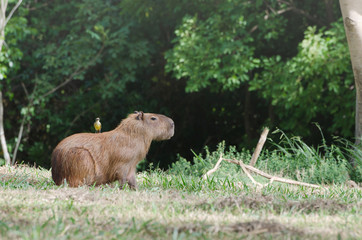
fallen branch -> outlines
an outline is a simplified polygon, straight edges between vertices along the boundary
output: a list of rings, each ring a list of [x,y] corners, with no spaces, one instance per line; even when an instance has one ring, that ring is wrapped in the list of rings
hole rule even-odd
[[[255,181],[255,180],[251,175],[244,165],[242,161],[240,159],[239,164],[245,173],[254,184],[259,186],[262,187],[263,187],[263,185]]]
[[[213,169],[209,170],[203,177],[203,179],[206,179],[219,168],[220,165],[223,160],[232,163],[239,165],[248,177],[252,182],[254,184],[259,186],[260,187],[265,187],[271,184],[275,181],[291,184],[303,186],[316,188],[320,188],[321,186],[313,184],[306,183],[293,180],[270,175],[260,170],[255,168],[254,166],[259,156],[263,146],[266,140],[269,130],[268,128],[265,128],[262,133],[259,140],[256,148],[252,156],[250,163],[250,165],[245,164],[240,160],[238,161],[234,159],[226,159],[222,157],[222,153],[221,152],[220,157]],[[264,185],[256,181],[249,172],[248,170],[249,170],[266,178],[270,179],[269,183],[265,184]]]
[[[222,154],[221,152],[220,157],[218,161],[214,167],[214,168],[208,171],[203,177],[203,179],[207,179],[208,175],[209,176],[219,168],[219,164],[220,166],[222,159],[223,161]]]
[[[265,127],[261,135],[255,150],[253,154],[250,162],[250,166],[255,166],[255,164],[260,154],[267,137],[269,130],[269,128]]]
[[[270,180],[271,181],[263,186],[265,187],[269,185],[272,184],[275,178],[276,177],[272,177]]]
[[[269,184],[273,182],[274,181],[276,181],[290,184],[303,186],[316,188],[320,188],[321,186],[315,184],[311,184],[297,181],[289,179],[282,178],[274,176],[271,175],[264,172],[249,165],[247,165],[243,163],[236,160],[228,159],[223,158],[225,161],[239,165],[243,165],[245,168],[271,180]]]

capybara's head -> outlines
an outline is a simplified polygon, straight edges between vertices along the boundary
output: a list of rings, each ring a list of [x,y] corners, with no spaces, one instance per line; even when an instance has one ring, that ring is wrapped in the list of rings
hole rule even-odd
[[[144,113],[141,111],[135,111],[134,113],[130,114],[127,118],[122,121],[121,125],[128,128],[128,130],[134,133],[140,133],[147,134],[153,140],[159,141],[164,140],[170,139],[174,134],[174,130],[175,126],[172,119],[160,114],[148,113]]]

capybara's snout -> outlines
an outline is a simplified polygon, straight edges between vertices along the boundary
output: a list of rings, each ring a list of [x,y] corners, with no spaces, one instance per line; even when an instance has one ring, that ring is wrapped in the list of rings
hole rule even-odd
[[[173,120],[171,118],[169,122],[170,122],[170,132],[169,130],[170,134],[170,137],[168,139],[172,138],[174,135],[175,129],[175,125]]]

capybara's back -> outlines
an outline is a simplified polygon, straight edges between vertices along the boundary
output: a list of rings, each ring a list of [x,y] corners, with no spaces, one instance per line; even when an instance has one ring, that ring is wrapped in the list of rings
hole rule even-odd
[[[150,146],[152,140],[163,140],[170,139],[174,133],[174,124],[173,120],[163,115],[150,113],[135,112],[122,121],[118,127],[111,131],[100,133],[81,133],[70,136],[62,140],[53,151],[51,160],[52,170],[52,178],[57,185],[61,185],[66,181],[69,186],[74,187],[81,185],[96,185],[108,183],[118,180],[122,186],[127,181],[131,188],[136,188],[135,172],[138,162],[145,158]]]

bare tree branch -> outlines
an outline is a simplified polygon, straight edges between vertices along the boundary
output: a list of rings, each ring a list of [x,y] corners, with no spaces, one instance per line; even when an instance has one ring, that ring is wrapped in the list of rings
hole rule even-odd
[[[22,2],[22,0],[19,0],[12,10],[11,11],[6,19],[5,23],[3,27],[4,29],[5,27],[6,26],[8,22],[11,18],[14,12],[15,12]]]
[[[82,70],[79,66],[66,80],[57,86],[41,96],[40,98],[43,98],[53,93],[62,87],[66,85],[73,80],[74,77],[80,73],[83,69]]]
[[[284,0],[279,0],[277,1],[281,4],[284,4],[288,6],[288,10],[290,10],[301,15],[302,15],[308,19],[320,25],[324,25],[325,23],[319,19],[311,15],[307,12],[303,10],[296,7],[293,1],[293,0],[286,1]]]
[[[260,154],[267,137],[269,130],[268,128],[264,128],[264,129],[261,135],[255,150],[252,156],[250,163],[251,166],[255,166],[255,164]]]
[[[67,136],[69,133],[71,128],[80,117],[92,109],[93,106],[92,106],[87,109],[83,111],[77,115],[76,116],[69,125],[68,128],[68,129],[65,134]]]
[[[20,5],[22,1],[23,0],[19,0],[17,3],[10,12],[7,18],[6,15],[6,11],[8,4],[8,0],[1,0],[0,19],[0,52],[2,49],[2,47],[5,42],[5,27],[11,18],[13,14]],[[11,163],[10,155],[9,155],[5,136],[4,127],[3,114],[4,112],[3,105],[2,88],[0,91],[0,138],[1,144],[6,165],[10,165]]]
[[[23,0],[18,0],[18,1],[11,11],[7,17],[5,16],[6,12],[7,4],[8,6],[8,1],[6,0],[7,1],[2,0],[1,3],[1,14],[0,18],[1,18],[0,32],[2,32],[5,28],[8,22],[11,18],[14,13],[18,8],[21,5],[22,1]]]
[[[248,171],[241,160],[239,160],[239,164],[245,173],[249,178],[252,182],[260,187],[264,186],[263,185],[255,181],[255,180]]]
[[[33,100],[34,94],[31,98],[29,95],[29,93],[25,86],[25,85],[22,81],[21,84],[25,93],[25,94],[27,97],[29,102],[27,108],[27,110],[24,114],[21,123],[15,147],[13,153],[13,157],[11,163],[13,165],[15,164],[17,155],[18,149],[20,145],[23,134],[24,127],[26,120],[26,119],[29,114],[29,109],[32,105],[33,107]],[[36,90],[37,85],[35,85],[33,90],[33,94]]]
[[[214,168],[208,171],[203,177],[203,179],[207,179],[208,175],[209,176],[218,169],[220,164],[223,159],[222,157],[222,153],[221,152],[220,157],[218,161],[214,167]]]
[[[321,186],[315,184],[311,184],[297,181],[289,179],[282,178],[274,176],[271,175],[264,172],[249,165],[247,165],[238,161],[234,159],[222,159],[228,162],[233,163],[238,165],[242,164],[245,168],[258,174],[269,179],[271,179],[274,181],[276,181],[290,184],[303,186],[317,188],[321,188]]]
[[[14,165],[16,161],[17,153],[22,137],[23,133],[24,126],[27,114],[24,114],[21,124],[18,135],[15,148],[14,147],[12,162],[11,160],[11,165]]]
[[[5,160],[5,164],[8,165],[10,165],[10,155],[9,155],[7,146],[6,141],[4,129],[3,122],[3,112],[4,114],[3,107],[3,101],[2,92],[0,89],[0,137],[3,154]]]
[[[30,7],[30,4],[27,5],[27,9],[30,11],[39,10],[41,8],[46,7],[50,4],[46,3],[43,3],[45,4],[42,4],[37,7]]]
[[[27,100],[31,100],[29,98],[29,94],[26,88],[24,83],[22,81],[21,84],[25,93],[27,98],[29,99]]]
[[[102,46],[95,56],[87,65],[83,67],[79,67],[63,82],[46,93],[41,96],[40,98],[43,98],[53,93],[62,87],[66,85],[73,80],[73,78],[81,72],[87,69],[90,65],[94,63],[99,56],[100,56],[103,51],[105,46],[104,47],[104,43]]]

